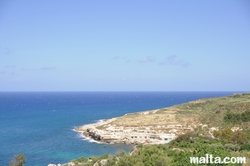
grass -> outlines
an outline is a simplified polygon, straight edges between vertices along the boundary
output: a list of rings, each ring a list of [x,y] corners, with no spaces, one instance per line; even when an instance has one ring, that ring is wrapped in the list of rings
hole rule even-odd
[[[125,156],[126,160],[131,161],[136,161],[140,158],[139,152],[148,156],[149,151],[151,153],[159,152],[159,155],[150,155],[150,160],[159,157],[160,153],[165,157],[167,156],[166,162],[169,163],[176,157],[179,161],[183,158],[178,158],[178,154],[182,154],[183,151],[187,153],[192,152],[199,146],[203,150],[205,146],[209,150],[219,149],[225,147],[230,147],[233,145],[226,145],[225,140],[211,139],[209,133],[210,127],[218,127],[219,129],[235,127],[243,128],[242,132],[246,134],[248,141],[250,138],[250,122],[234,123],[230,123],[224,120],[225,115],[229,112],[231,113],[240,114],[246,111],[250,110],[250,93],[239,95],[241,94],[225,97],[202,99],[182,104],[167,108],[162,108],[156,111],[143,112],[139,112],[119,117],[109,123],[113,126],[120,127],[137,127],[133,130],[146,130],[149,128],[156,131],[163,131],[166,133],[173,128],[167,126],[181,124],[184,128],[192,125],[197,136],[192,138],[192,143],[189,138],[185,141],[185,135],[181,135],[170,144],[160,145],[139,145],[137,152],[133,155],[119,154],[115,157],[106,155],[99,157],[93,156],[90,161],[85,157],[73,160],[77,166],[86,165],[92,165],[96,162],[100,162],[102,158],[110,161],[114,159],[118,156]],[[249,164],[250,159],[250,152],[245,149],[241,151],[220,151],[224,153],[228,153],[235,157],[239,156],[240,157],[245,156]],[[110,124],[106,124],[97,127],[97,129],[106,129]],[[181,128],[180,129],[181,132],[190,132]],[[134,160],[128,160],[130,156]],[[181,137],[183,141],[178,141]],[[211,151],[211,153],[215,153],[215,151]],[[163,154],[168,151],[170,153]],[[159,129],[158,126],[162,126]]]
[[[208,124],[209,127],[216,126],[233,126],[232,124],[228,124],[223,121],[225,114],[229,111],[237,113],[243,112],[250,109],[250,93],[239,95],[241,94],[225,97],[216,98],[202,99],[182,104],[167,108],[160,109],[154,113],[152,111],[147,114],[140,113],[129,114],[125,116],[119,117],[114,121],[113,120],[112,124],[118,126],[131,127],[152,126],[173,124],[177,124],[190,125],[193,123],[199,124],[197,123]],[[242,124],[243,126],[247,124]]]

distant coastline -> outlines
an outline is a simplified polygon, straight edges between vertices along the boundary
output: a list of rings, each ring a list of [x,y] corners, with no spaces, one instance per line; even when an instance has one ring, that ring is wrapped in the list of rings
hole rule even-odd
[[[128,146],[123,144],[113,145],[108,145],[104,148],[95,143],[91,143],[88,139],[84,141],[80,134],[72,131],[73,128],[81,125],[94,123],[100,120],[115,117],[119,117],[126,114],[128,115],[145,110],[154,110],[158,108],[162,108],[171,106],[202,98],[207,98],[221,96],[233,95],[234,92],[163,92],[100,92],[96,93],[74,92],[10,92],[5,92],[0,95],[2,114],[0,122],[3,129],[0,133],[5,136],[0,141],[1,144],[3,160],[0,161],[0,165],[8,165],[9,159],[16,154],[16,150],[11,147],[16,146],[29,159],[25,165],[30,166],[36,164],[41,166],[52,161],[56,163],[64,163],[73,158],[77,158],[83,155],[87,157],[90,156],[99,156],[106,153],[115,154],[118,149],[123,149],[128,153],[134,145]],[[63,159],[56,154],[63,154]],[[19,141],[11,142],[14,138]],[[42,158],[38,162],[36,158]],[[37,144],[37,141],[42,143]],[[32,149],[35,149],[34,154]]]
[[[220,115],[216,115],[219,112],[213,110],[220,105],[225,104],[229,105],[242,100],[241,98],[246,98],[250,96],[249,93],[240,94],[236,93],[231,96],[201,99],[177,105],[171,107],[128,114],[126,114],[123,116],[109,119],[105,120],[100,120],[95,123],[81,126],[75,128],[76,132],[81,132],[83,136],[94,141],[101,143],[107,143],[111,144],[115,143],[134,144],[162,144],[167,143],[171,141],[180,135],[190,132],[194,131],[199,128],[204,131],[204,135],[213,138],[213,132],[220,129],[218,128],[224,124],[218,124],[224,120],[221,120],[223,114],[220,109]],[[233,131],[237,128],[235,126],[231,126]],[[218,118],[218,120],[214,119],[215,114]],[[212,118],[215,122],[208,119]],[[204,111],[204,109],[208,109],[208,111]],[[226,111],[223,111],[225,115]]]

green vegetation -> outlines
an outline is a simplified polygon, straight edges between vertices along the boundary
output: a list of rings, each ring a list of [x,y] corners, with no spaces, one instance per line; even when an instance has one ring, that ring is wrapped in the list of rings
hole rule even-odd
[[[125,116],[117,118],[112,124],[118,126],[138,126],[142,128],[150,125],[152,126],[172,124],[181,124],[184,126],[195,124],[194,132],[190,132],[179,136],[174,140],[167,144],[155,145],[145,145],[139,144],[128,155],[124,152],[119,152],[115,155],[106,155],[99,157],[91,157],[91,160],[84,158],[77,159],[72,161],[76,163],[76,166],[97,164],[101,165],[116,166],[184,166],[195,165],[190,163],[190,157],[203,157],[207,154],[211,154],[214,156],[223,158],[226,157],[246,157],[247,161],[247,165],[250,165],[250,93],[245,94],[237,94],[232,96],[226,97],[207,99],[203,99],[167,108],[160,109],[155,113],[150,112],[147,114],[141,113],[129,114]],[[217,164],[204,164],[204,166],[213,166]],[[241,164],[223,164],[229,166],[233,165],[236,166]],[[217,131],[212,132],[211,127],[215,127]],[[233,131],[230,129],[232,128],[236,129]]]
[[[237,124],[241,128],[249,128],[250,124],[250,93],[246,93],[244,94],[236,94],[231,96],[214,98],[202,99],[178,105],[167,108],[163,108],[156,111],[156,112],[150,110],[147,114],[143,113],[138,113],[128,114],[125,116],[119,117],[115,120],[111,122],[111,125],[119,126],[124,127],[138,127],[161,126],[171,124],[181,124],[184,126],[192,126],[193,124],[197,125],[201,123],[209,126],[207,127],[233,127]],[[209,135],[208,130],[205,132],[203,128],[203,135]],[[102,126],[100,128],[104,129],[108,126]],[[154,130],[158,130],[155,127]]]
[[[248,110],[242,113],[238,113],[228,112],[224,117],[224,121],[229,122],[227,123],[241,124],[243,122],[250,122],[250,110]]]
[[[107,159],[111,157],[107,154],[105,154],[99,157],[97,156],[92,156],[88,158],[83,157],[76,159],[75,159],[70,162],[74,162],[77,166],[85,165],[83,166],[93,166],[93,164],[103,159]]]
[[[199,122],[203,124],[207,124],[209,126],[232,127],[236,124],[243,128],[249,127],[250,117],[250,93],[246,93],[244,94],[239,94],[231,96],[226,97],[203,99],[175,106],[176,112],[178,116],[178,120],[182,123],[192,123]]]
[[[204,137],[198,136],[198,134],[194,132],[191,132],[180,136],[171,142],[167,144],[155,145],[144,145],[140,144],[135,147],[133,151],[129,154],[127,154],[123,151],[119,152],[115,155],[103,155],[106,157],[95,158],[95,161],[91,156],[92,162],[85,162],[89,159],[82,160],[81,158],[73,161],[78,161],[77,166],[84,165],[90,165],[96,163],[100,163],[102,159],[107,159],[105,166],[183,166],[181,165],[190,166],[195,164],[190,164],[190,157],[203,157],[207,154],[211,154],[214,156],[223,158],[226,157],[235,157],[239,156],[248,158],[247,159],[248,164],[250,160],[250,141],[248,140],[244,143],[240,142],[239,144],[232,143],[230,139],[234,132],[231,133],[228,129],[222,130],[223,136],[228,139],[215,139]],[[237,166],[242,164],[223,164],[230,166]],[[207,166],[216,166],[216,164],[207,164]],[[242,135],[243,131],[236,134],[242,133]],[[218,166],[221,164],[217,164]]]
[[[221,139],[222,141],[234,144],[242,145],[248,143],[249,141],[249,139],[247,135],[249,135],[250,133],[249,131],[244,131],[246,132],[240,131],[238,130],[234,132],[230,129],[228,128],[226,128],[220,131],[215,131],[214,134],[215,137]]]
[[[200,125],[193,129],[196,132],[189,132],[179,136],[168,144],[152,145],[145,145],[139,144],[128,154],[123,151],[118,152],[114,155],[93,156],[89,158],[82,157],[71,161],[75,163],[75,166],[104,166],[102,165],[109,166],[190,166],[195,164],[190,164],[190,157],[203,157],[207,154],[212,154],[213,156],[222,158],[229,157],[246,157],[248,166],[250,163],[250,93],[245,94],[239,94],[227,97],[199,100],[183,104],[168,108],[161,109],[155,113],[150,112],[147,114],[136,113],[117,118],[117,120],[112,122],[113,124],[126,126],[135,126],[139,124],[142,131],[148,124],[153,125],[166,124],[166,122],[177,122],[181,124],[186,125],[193,123],[197,124],[201,123],[206,124],[207,128]],[[13,158],[9,164],[9,166],[22,166],[26,161],[24,154],[18,154]],[[214,126],[220,128],[211,134],[208,128]],[[222,164],[204,164],[204,166],[213,166],[220,165]],[[223,164],[229,166],[238,166],[242,164]],[[106,126],[99,126],[100,129],[104,129]],[[234,127],[235,131],[230,130]]]
[[[23,165],[26,161],[26,159],[24,155],[25,154],[17,154],[19,155],[15,155],[11,161],[10,160],[9,166],[23,166]]]

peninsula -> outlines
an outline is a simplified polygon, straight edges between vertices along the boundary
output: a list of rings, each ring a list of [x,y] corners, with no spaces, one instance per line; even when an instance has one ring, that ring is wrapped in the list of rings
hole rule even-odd
[[[230,96],[197,100],[167,108],[127,114],[123,116],[105,120],[92,124],[76,127],[75,130],[82,133],[84,136],[99,142],[110,143],[114,143],[137,144],[131,152],[127,154],[123,151],[118,152],[114,155],[106,154],[102,156],[81,157],[64,164],[50,164],[47,166],[99,166],[112,165],[116,166],[149,165],[171,165],[169,166],[184,165],[191,166],[195,164],[189,162],[191,157],[196,156],[204,156],[207,154],[216,154],[216,156],[221,158],[230,157],[241,157],[245,160],[236,165],[249,166],[250,160],[250,93],[236,94]]]
[[[105,120],[92,124],[76,127],[75,130],[82,133],[84,136],[99,142],[107,143],[144,144],[162,144],[167,143],[181,135],[193,131],[197,132],[202,136],[214,138],[213,133],[225,127],[230,127],[232,131],[240,130],[249,128],[249,122],[240,124],[231,123],[227,123],[225,119],[231,113],[235,113],[239,114],[250,110],[250,93],[245,93],[243,94],[235,94],[231,96],[214,98],[202,99],[170,107],[147,111],[127,114],[123,116]]]

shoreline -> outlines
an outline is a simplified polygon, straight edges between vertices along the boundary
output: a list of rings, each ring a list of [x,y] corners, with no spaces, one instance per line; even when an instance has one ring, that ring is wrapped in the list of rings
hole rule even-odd
[[[74,129],[76,128],[74,128],[71,130],[79,134],[79,137],[76,137],[84,141],[86,141],[90,143],[105,144],[107,144],[103,142],[99,142],[95,140],[90,138],[90,137],[84,135],[83,132],[84,131],[78,131]]]
[[[117,117],[109,119],[101,119],[96,121],[98,122],[79,126],[74,128],[74,131],[81,133],[81,134],[84,139],[91,140],[93,140],[89,142],[103,143],[106,144],[124,144],[128,145],[133,144],[141,144],[139,143],[146,144],[162,144],[167,143],[176,138],[176,134],[172,132],[170,133],[157,133],[153,130],[151,131],[150,129],[143,131],[141,130],[137,131],[137,127],[134,126],[130,127],[118,126],[112,123],[116,121],[120,118],[130,116],[136,114],[144,115],[148,115],[157,113],[160,109],[154,109],[156,110],[145,111],[127,114],[124,115],[120,117]]]
[[[190,132],[193,132],[197,129],[203,132],[201,135],[213,138],[213,132],[219,130],[219,127],[227,111],[227,105],[232,107],[235,102],[241,101],[243,105],[248,102],[249,93],[244,94],[236,94],[231,96],[210,98],[200,99],[169,107],[126,114],[122,116],[109,119],[101,119],[94,123],[76,127],[75,130],[82,133],[83,136],[101,143],[107,143],[112,144],[116,143],[131,144],[164,144],[171,141],[180,135]],[[226,105],[224,109],[217,110],[220,105]],[[233,125],[229,127],[234,131],[236,126]]]

